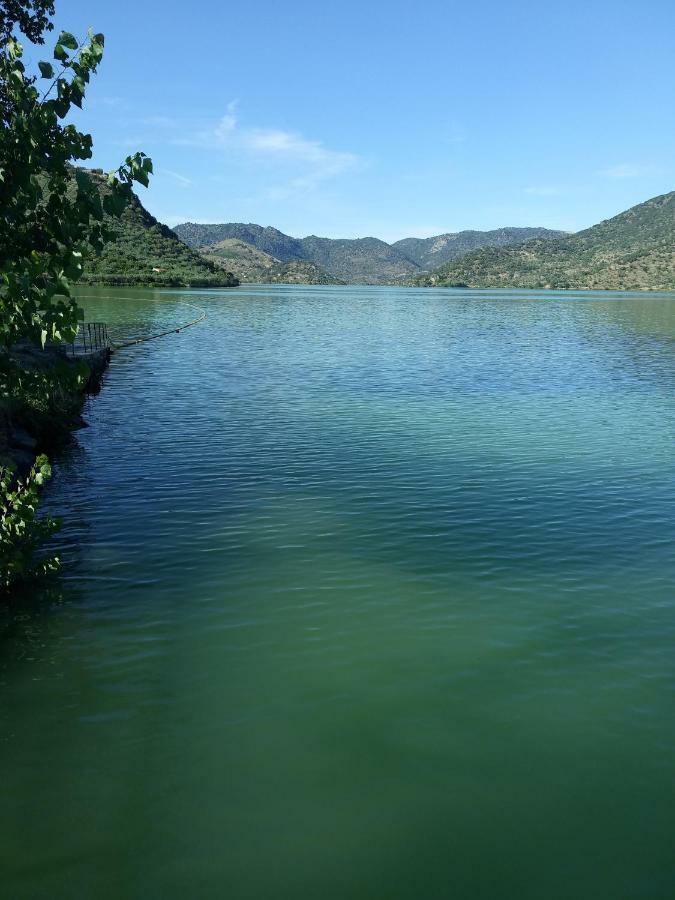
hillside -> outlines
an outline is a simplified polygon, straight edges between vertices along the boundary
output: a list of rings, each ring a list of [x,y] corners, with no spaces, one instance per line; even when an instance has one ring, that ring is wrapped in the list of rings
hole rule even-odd
[[[416,264],[390,245],[376,238],[370,237],[358,239],[332,239],[309,236],[301,240],[305,257],[339,278],[356,283],[371,284],[391,283],[414,274],[420,269]]]
[[[420,238],[407,238],[391,244],[424,270],[432,270],[470,251],[484,247],[513,245],[537,238],[548,240],[564,237],[566,232],[540,228],[522,228],[509,227],[488,231],[467,230],[455,233],[447,233],[424,239]]]
[[[390,245],[374,237],[355,239],[332,239],[313,236],[294,238],[275,228],[239,223],[207,224],[185,223],[175,227],[176,234],[189,246],[202,251],[226,241],[238,241],[283,263],[305,261],[326,272],[328,280],[372,284],[400,283],[474,249],[488,245],[502,246],[534,237],[550,240],[559,237],[565,233],[541,228],[505,228],[487,232],[467,231],[454,234],[448,233],[425,239],[407,238]],[[244,251],[238,246],[242,270],[232,261],[234,271],[240,278],[247,265]],[[302,266],[296,265],[295,275],[302,278]],[[206,259],[212,259],[211,252],[205,252]],[[264,274],[264,268],[256,278]]]
[[[301,284],[330,284],[343,283],[340,279],[329,275],[322,269],[313,263],[294,259],[284,262],[242,240],[233,238],[222,240],[215,244],[204,247],[199,251],[203,258],[219,267],[228,268],[241,282],[253,282]]]
[[[417,283],[444,286],[550,288],[637,290],[675,290],[675,191],[654,198],[584,231],[552,241],[534,240],[513,247],[481,249],[470,253],[439,268],[429,275],[417,279]]]
[[[289,236],[272,227],[264,227],[254,224],[231,223],[219,224],[205,224],[186,223],[175,226],[174,230],[178,237],[190,247],[196,249],[204,248],[228,240],[238,240],[250,245],[282,262],[287,262],[293,259],[304,259],[304,254],[300,240]]]
[[[131,202],[124,211],[119,221],[106,216],[106,224],[116,235],[116,240],[106,245],[101,255],[87,260],[82,282],[86,283],[162,285],[167,286],[236,286],[239,282],[231,273],[214,265],[181,241],[171,229],[157,221],[143,206],[135,193]],[[102,193],[107,189],[100,170],[92,170],[90,174],[97,182]]]
[[[376,284],[394,281],[410,276],[419,271],[419,267],[402,253],[383,241],[374,238],[350,239],[331,239],[312,236],[299,239],[288,236],[274,228],[252,224],[234,223],[201,225],[192,223],[185,223],[174,228],[177,235],[190,246],[196,249],[203,249],[226,240],[242,241],[284,263],[303,261],[323,269],[334,280]]]

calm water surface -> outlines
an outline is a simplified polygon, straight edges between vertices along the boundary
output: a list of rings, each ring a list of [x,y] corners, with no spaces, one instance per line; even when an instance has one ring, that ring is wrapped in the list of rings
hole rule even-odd
[[[230,292],[87,291],[86,318],[107,320],[119,337],[146,334],[208,312],[205,324],[116,354],[101,392],[87,407],[89,425],[59,462],[45,505],[68,520],[59,540],[66,571],[58,588],[0,615],[0,894],[8,898],[186,898],[372,900],[475,898],[631,900],[675,897],[675,459],[675,296],[249,286]]]

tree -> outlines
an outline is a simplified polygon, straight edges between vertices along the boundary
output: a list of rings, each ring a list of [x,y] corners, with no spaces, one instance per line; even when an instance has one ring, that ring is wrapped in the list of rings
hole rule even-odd
[[[44,43],[44,32],[53,30],[53,25],[49,18],[54,14],[54,3],[50,0],[0,0],[0,41],[5,42],[9,39],[16,27],[33,43]]]
[[[83,260],[88,253],[100,251],[109,236],[103,224],[104,212],[118,217],[131,196],[131,185],[135,180],[147,186],[153,163],[141,152],[127,158],[124,164],[108,177],[108,191],[103,199],[87,174],[72,164],[92,157],[92,137],[64,122],[73,106],[82,107],[87,83],[103,57],[104,35],[91,33],[82,44],[69,32],[61,32],[53,51],[56,68],[51,61],[39,61],[39,77],[28,75],[22,60],[23,48],[15,37],[10,37],[0,57],[0,83],[7,102],[7,118],[0,134],[0,341],[7,347],[24,337],[44,346],[46,340],[71,340],[77,330],[78,310],[69,285],[81,276]],[[38,89],[38,82],[47,82],[43,93]]]
[[[50,400],[82,386],[81,373],[62,363],[49,369],[25,367],[12,349],[25,340],[44,349],[46,343],[73,340],[81,315],[70,285],[80,277],[86,257],[101,250],[112,236],[104,224],[104,214],[118,218],[132,195],[132,184],[136,181],[147,186],[153,162],[141,152],[127,158],[117,171],[109,174],[104,192],[77,163],[92,157],[92,138],[65,121],[74,106],[82,108],[86,87],[103,57],[104,35],[91,33],[80,43],[70,32],[61,32],[54,47],[52,61],[39,61],[36,72],[27,72],[16,31],[21,31],[35,43],[44,43],[44,33],[52,29],[53,4],[48,0],[0,0],[0,271],[0,403],[5,409],[3,419],[21,403],[57,419],[65,407]],[[47,533],[34,519],[37,487],[48,474],[48,462],[41,458],[39,468],[22,484],[0,466],[0,506],[2,526],[0,586],[28,573],[37,539]],[[20,560],[9,573],[7,559]]]
[[[44,32],[54,29],[49,17],[54,14],[54,4],[49,0],[0,0],[0,47],[5,47],[15,28],[22,32],[30,41],[36,44],[44,44]],[[0,95],[0,120],[4,125],[7,121],[10,104],[3,91]]]

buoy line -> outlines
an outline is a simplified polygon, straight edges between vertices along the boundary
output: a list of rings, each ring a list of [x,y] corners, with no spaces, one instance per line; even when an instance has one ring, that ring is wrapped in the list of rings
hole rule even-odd
[[[199,317],[189,322],[178,325],[161,332],[119,344],[112,343],[110,348],[112,352],[133,346],[169,335],[169,334],[178,333],[201,322],[207,317],[208,313],[192,304],[186,301],[182,300],[180,302],[202,314]],[[81,295],[75,300],[84,299],[138,300],[146,302],[151,298],[125,297],[106,295]],[[157,299],[150,302],[162,302]]]

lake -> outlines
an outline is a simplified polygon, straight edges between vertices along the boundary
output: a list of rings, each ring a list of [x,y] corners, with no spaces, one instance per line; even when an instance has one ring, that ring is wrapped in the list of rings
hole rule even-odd
[[[87,320],[105,320],[118,340],[145,335],[209,314],[194,328],[118,352],[74,442],[58,461],[43,506],[66,521],[56,542],[65,562],[60,583],[0,616],[0,868],[5,898],[185,898],[372,900],[669,898],[675,896],[675,295],[652,295],[249,285],[230,292],[81,288]]]

